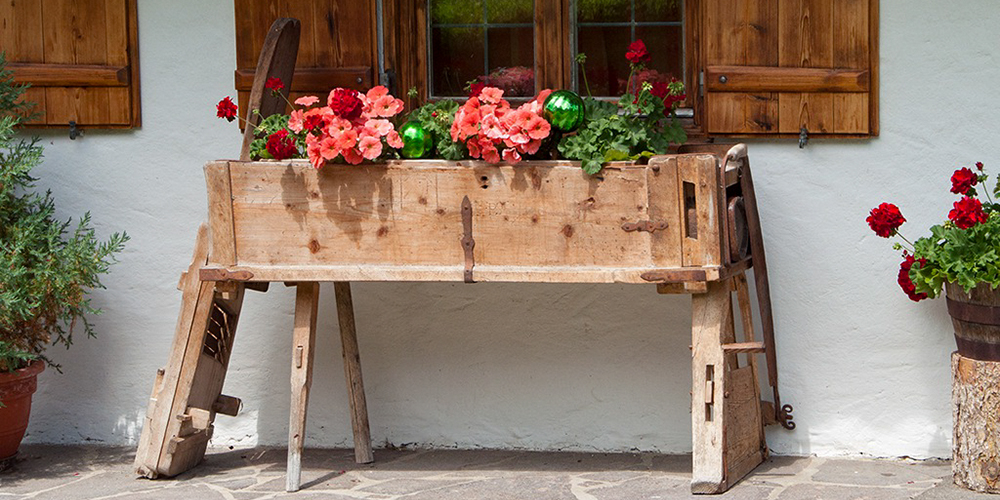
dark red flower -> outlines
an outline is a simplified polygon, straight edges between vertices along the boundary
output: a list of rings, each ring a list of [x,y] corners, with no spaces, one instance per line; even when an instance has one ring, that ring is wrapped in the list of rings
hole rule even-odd
[[[644,42],[640,39],[638,39],[630,44],[626,53],[626,57],[631,64],[640,64],[650,60],[650,56]]]
[[[871,210],[870,214],[866,220],[870,227],[878,236],[887,238],[895,234],[897,230],[906,220],[901,214],[897,206],[890,203],[883,203]]]
[[[948,217],[959,229],[967,229],[981,223],[986,223],[988,216],[983,212],[981,202],[975,198],[967,196],[954,203],[953,208],[949,213]]]
[[[231,122],[237,117],[237,106],[233,102],[230,97],[227,96],[217,104],[217,117],[226,119]]]
[[[277,93],[284,88],[284,85],[280,78],[275,77],[271,77],[266,80],[265,84],[265,88],[271,90],[273,93]]]
[[[962,169],[956,170],[951,178],[952,185],[951,192],[957,194],[966,194],[969,190],[978,183],[978,176],[969,169],[963,167]]]
[[[363,102],[359,99],[357,91],[340,88],[336,88],[329,94],[328,101],[328,105],[334,114],[346,120],[353,120],[359,117],[363,110]]]
[[[904,260],[900,265],[900,269],[897,280],[899,285],[909,298],[916,302],[927,298],[927,293],[916,293],[915,286],[910,276],[910,270],[914,264],[919,262],[919,267],[922,268],[926,263],[926,259],[922,258],[918,260],[911,255],[904,253]]]
[[[982,172],[984,169],[984,164],[981,162],[976,162],[975,165],[976,166],[978,170]]]
[[[294,157],[298,154],[298,150],[296,146],[294,137],[288,135],[287,130],[282,129],[270,135],[267,140],[266,145],[267,152],[276,160],[282,160]]]
[[[477,81],[470,84],[470,90],[469,97],[478,97],[482,91],[486,86],[484,82]]]

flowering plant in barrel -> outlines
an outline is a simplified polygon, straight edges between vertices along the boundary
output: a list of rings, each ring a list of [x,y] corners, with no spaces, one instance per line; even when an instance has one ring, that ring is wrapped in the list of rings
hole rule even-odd
[[[956,169],[951,177],[951,192],[957,197],[947,215],[947,220],[930,228],[930,234],[911,242],[898,231],[906,220],[897,206],[890,203],[883,203],[871,210],[867,220],[870,227],[879,237],[900,237],[893,247],[903,253],[897,280],[904,293],[913,301],[937,297],[944,288],[948,297],[949,311],[956,320],[956,332],[960,354],[978,359],[1000,360],[1000,328],[997,332],[997,341],[984,344],[983,335],[977,334],[975,340],[963,339],[960,321],[981,319],[985,321],[993,315],[993,306],[1000,305],[1000,243],[1000,202],[1000,182],[991,188],[987,186],[988,176],[981,161],[972,166]],[[983,321],[968,321],[979,324]]]

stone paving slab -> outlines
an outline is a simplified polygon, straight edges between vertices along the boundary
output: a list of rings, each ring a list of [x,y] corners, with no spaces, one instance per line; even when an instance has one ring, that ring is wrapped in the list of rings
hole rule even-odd
[[[526,500],[624,500],[696,498],[689,491],[691,455],[536,452],[498,450],[375,450],[376,463],[366,465],[354,464],[352,450],[306,450],[303,460],[303,489],[296,493],[285,493],[285,449],[212,449],[200,466],[173,479],[139,480],[132,470],[134,448],[30,445],[23,446],[15,466],[0,475],[0,500],[108,500],[113,499],[162,500],[404,500]],[[773,457],[725,494],[706,498],[749,500],[858,499],[981,500],[999,498],[963,490],[951,484],[949,461],[835,459],[811,457]]]

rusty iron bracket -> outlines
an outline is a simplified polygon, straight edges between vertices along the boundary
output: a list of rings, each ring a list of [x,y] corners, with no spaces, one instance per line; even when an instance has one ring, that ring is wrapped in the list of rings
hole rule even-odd
[[[474,261],[474,253],[475,241],[473,237],[473,228],[472,224],[473,216],[473,208],[468,196],[465,196],[462,202],[461,209],[463,228],[464,233],[461,242],[464,252],[465,257],[464,280],[467,283],[474,283],[473,275]]]
[[[777,420],[785,429],[794,430],[796,426],[792,416],[793,408],[790,404],[785,404],[776,410],[777,415],[776,416]]]
[[[254,276],[252,272],[244,270],[236,271],[230,271],[224,268],[212,267],[204,267],[199,270],[199,277],[200,281],[250,281]]]
[[[666,230],[669,224],[665,221],[660,221],[656,222],[645,220],[644,221],[628,222],[622,224],[621,227],[625,232],[643,231],[652,233],[658,230]]]

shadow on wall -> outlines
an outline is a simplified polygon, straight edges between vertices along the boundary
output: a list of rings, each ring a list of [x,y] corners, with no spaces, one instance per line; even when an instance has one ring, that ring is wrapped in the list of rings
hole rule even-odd
[[[353,285],[360,353],[374,445],[443,447],[690,452],[690,298],[656,294],[654,286],[533,284],[363,283]],[[269,332],[241,320],[227,386],[248,367],[267,376],[266,401],[244,403],[257,409],[258,443],[279,446],[287,442],[292,321],[289,314]],[[332,285],[322,286],[306,446],[353,447]],[[268,356],[249,359],[239,342],[255,335]],[[282,294],[279,305],[271,295],[265,298],[271,312],[290,312],[294,294]],[[617,330],[596,330],[593,324],[618,325]]]

